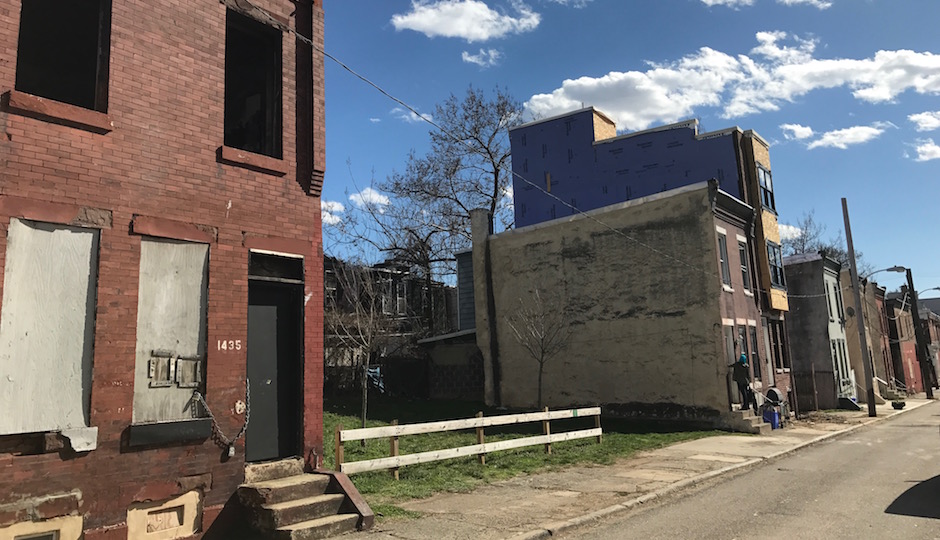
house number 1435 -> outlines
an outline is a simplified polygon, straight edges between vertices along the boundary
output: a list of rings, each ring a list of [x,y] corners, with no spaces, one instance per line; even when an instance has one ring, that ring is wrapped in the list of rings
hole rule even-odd
[[[237,351],[242,349],[242,340],[217,340],[217,346],[218,350],[223,351]]]

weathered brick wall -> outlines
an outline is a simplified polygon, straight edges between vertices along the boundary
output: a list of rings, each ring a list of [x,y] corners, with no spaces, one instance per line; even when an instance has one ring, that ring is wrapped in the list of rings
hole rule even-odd
[[[243,442],[234,459],[222,459],[221,450],[210,441],[135,450],[121,442],[132,419],[140,237],[131,230],[136,215],[195,225],[218,232],[210,247],[208,316],[207,399],[226,433],[232,436],[243,422],[233,409],[234,402],[245,397],[246,349],[217,351],[216,340],[246,340],[248,246],[301,251],[306,257],[306,280],[303,445],[306,459],[322,452],[322,252],[318,185],[325,165],[323,56],[314,55],[298,85],[294,68],[298,58],[295,38],[283,34],[283,176],[218,162],[217,153],[223,141],[224,64],[226,6],[216,0],[129,0],[113,3],[108,112],[114,130],[103,134],[19,114],[6,105],[0,112],[0,294],[2,287],[7,230],[11,217],[26,217],[46,222],[90,206],[112,212],[112,225],[101,230],[90,420],[99,429],[97,449],[85,455],[25,452],[17,436],[0,436],[0,505],[33,496],[80,489],[86,530],[121,524],[131,502],[166,498],[193,486],[192,476],[211,474],[211,485],[205,486],[206,526],[243,478]],[[14,89],[21,0],[0,0],[0,93]],[[297,28],[296,16],[312,16],[314,39],[323,44],[322,0],[304,8],[283,0],[252,0]],[[312,123],[312,136],[296,138],[296,125]],[[313,88],[295,109],[295,96],[312,79]]]

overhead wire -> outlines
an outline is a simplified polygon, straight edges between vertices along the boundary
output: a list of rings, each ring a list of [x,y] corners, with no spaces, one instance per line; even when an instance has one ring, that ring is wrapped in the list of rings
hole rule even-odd
[[[299,33],[275,18],[265,10],[254,4],[249,0],[239,0],[238,4],[246,4],[274,25],[292,34],[295,38],[308,45],[360,80],[412,113],[420,120],[430,125],[456,142],[465,146],[472,152],[477,152],[470,144],[455,135],[426,115],[421,113],[414,107],[393,95],[376,83],[353,69],[318,45],[311,39]],[[717,273],[709,271],[656,248],[610,225],[580,209],[546,190],[536,183],[516,172],[511,170],[511,175],[570,209],[575,213],[584,217],[620,236],[658,255],[696,271],[701,272],[709,277],[718,277]]]
[[[275,26],[288,32],[300,41],[308,45],[320,54],[334,62],[341,68],[413,114],[418,119],[430,125],[456,142],[465,146],[472,152],[477,153],[476,149],[425,114],[420,113],[417,109],[352,68],[307,37],[277,19],[267,11],[248,0],[238,0],[238,4],[246,4]],[[510,170],[511,175],[579,215],[628,240],[660,256],[710,277],[719,277],[718,274],[688,262],[638,239],[616,228],[554,194],[514,170]],[[798,295],[788,294],[788,298],[801,299],[824,297],[828,294]],[[842,290],[851,290],[847,287]]]

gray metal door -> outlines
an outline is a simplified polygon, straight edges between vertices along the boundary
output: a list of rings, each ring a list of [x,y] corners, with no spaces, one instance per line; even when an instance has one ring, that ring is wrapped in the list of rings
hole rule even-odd
[[[247,370],[250,383],[250,420],[246,434],[246,461],[262,461],[298,455],[301,429],[303,332],[302,285],[249,280],[249,291],[247,353]]]

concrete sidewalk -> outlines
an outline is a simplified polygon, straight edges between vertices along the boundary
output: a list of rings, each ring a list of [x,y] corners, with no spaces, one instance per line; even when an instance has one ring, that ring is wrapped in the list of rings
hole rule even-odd
[[[405,540],[492,540],[501,539],[526,540],[550,537],[608,515],[626,511],[635,506],[715,477],[771,459],[901,413],[933,403],[922,395],[908,399],[904,411],[896,411],[888,404],[877,407],[877,418],[867,417],[867,410],[855,412],[843,411],[818,413],[764,436],[721,435],[678,444],[625,459],[613,465],[569,467],[561,470],[526,476],[480,487],[469,493],[447,493],[401,504],[404,508],[422,513],[421,519],[382,519],[368,534],[370,538]]]

